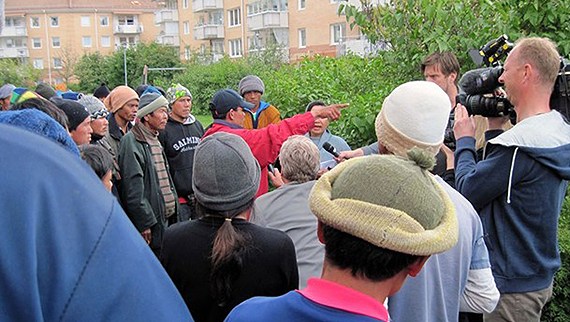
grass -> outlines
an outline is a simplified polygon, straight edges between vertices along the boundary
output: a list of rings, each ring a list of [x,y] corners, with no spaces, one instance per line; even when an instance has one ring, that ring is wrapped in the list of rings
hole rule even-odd
[[[193,114],[200,122],[204,128],[208,127],[213,121],[212,116],[210,115],[201,115]]]

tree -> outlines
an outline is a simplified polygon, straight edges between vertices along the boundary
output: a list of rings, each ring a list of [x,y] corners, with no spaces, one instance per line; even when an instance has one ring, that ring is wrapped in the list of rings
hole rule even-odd
[[[75,75],[80,79],[79,86],[81,91],[90,93],[92,92],[103,83],[109,84],[108,71],[110,71],[108,58],[102,55],[98,52],[90,54],[84,54],[79,60],[75,68]]]
[[[56,74],[60,76],[68,89],[70,84],[76,75],[74,70],[77,63],[79,59],[77,55],[71,46],[66,46],[61,48],[60,48],[55,56],[55,58],[60,60],[61,64],[61,68],[55,69]]]
[[[0,70],[2,71],[0,74],[0,84],[10,83],[18,86],[31,88],[35,88],[35,81],[40,79],[41,73],[40,69],[35,69],[31,64],[27,63],[23,63],[15,59],[0,59]]]

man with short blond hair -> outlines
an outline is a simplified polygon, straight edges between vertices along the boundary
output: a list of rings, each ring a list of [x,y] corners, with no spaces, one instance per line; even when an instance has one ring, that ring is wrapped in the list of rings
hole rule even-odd
[[[570,175],[570,126],[558,111],[551,110],[550,99],[559,66],[559,55],[553,42],[545,38],[526,38],[518,41],[506,60],[499,81],[504,84],[507,95],[517,114],[517,125],[504,133],[501,128],[506,118],[488,118],[489,129],[486,133],[486,155],[477,163],[475,156],[474,122],[463,106],[457,106],[455,129],[457,148],[455,152],[457,189],[476,207],[483,221],[493,272],[501,296],[496,311],[484,316],[486,321],[539,321],[543,307],[552,295],[553,278],[561,263],[557,238],[558,220]]]

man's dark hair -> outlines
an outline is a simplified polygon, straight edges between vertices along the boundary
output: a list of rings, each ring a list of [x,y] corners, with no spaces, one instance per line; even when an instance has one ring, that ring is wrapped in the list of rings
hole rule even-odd
[[[350,269],[353,276],[370,280],[376,282],[384,281],[392,277],[410,265],[424,257],[420,256],[406,254],[379,247],[359,238],[326,225],[322,223],[323,236],[325,243],[325,255],[327,260],[333,265],[341,269]]]
[[[79,146],[80,154],[81,158],[87,162],[94,171],[101,180],[107,173],[113,169],[113,159],[109,151],[102,147],[102,146],[90,144],[87,144]]]
[[[24,101],[11,106],[10,110],[36,109],[45,113],[54,119],[66,129],[70,128],[69,127],[68,119],[66,114],[54,104],[50,101],[46,100],[42,98],[31,98]]]
[[[425,58],[421,64],[421,69],[422,75],[428,65],[429,66],[438,65],[441,72],[446,76],[452,73],[456,73],[457,75],[455,82],[459,80],[460,69],[460,65],[456,57],[453,53],[448,51],[442,52],[436,52],[429,55]]]

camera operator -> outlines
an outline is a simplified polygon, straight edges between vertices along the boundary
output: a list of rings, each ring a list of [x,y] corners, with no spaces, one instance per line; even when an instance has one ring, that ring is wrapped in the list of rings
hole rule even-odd
[[[557,238],[557,225],[570,174],[570,127],[559,113],[551,109],[549,101],[559,69],[559,55],[553,42],[544,38],[527,38],[519,40],[506,60],[499,82],[504,84],[510,102],[514,105],[517,116],[517,124],[505,133],[501,128],[506,118],[488,118],[489,126],[486,136],[488,142],[484,159],[476,164],[474,121],[463,105],[456,106],[454,131],[457,142],[455,157],[456,188],[476,207],[482,219],[494,277],[501,296],[498,306],[493,313],[485,315],[485,321],[539,321],[542,309],[551,296],[553,277],[560,265]]]

